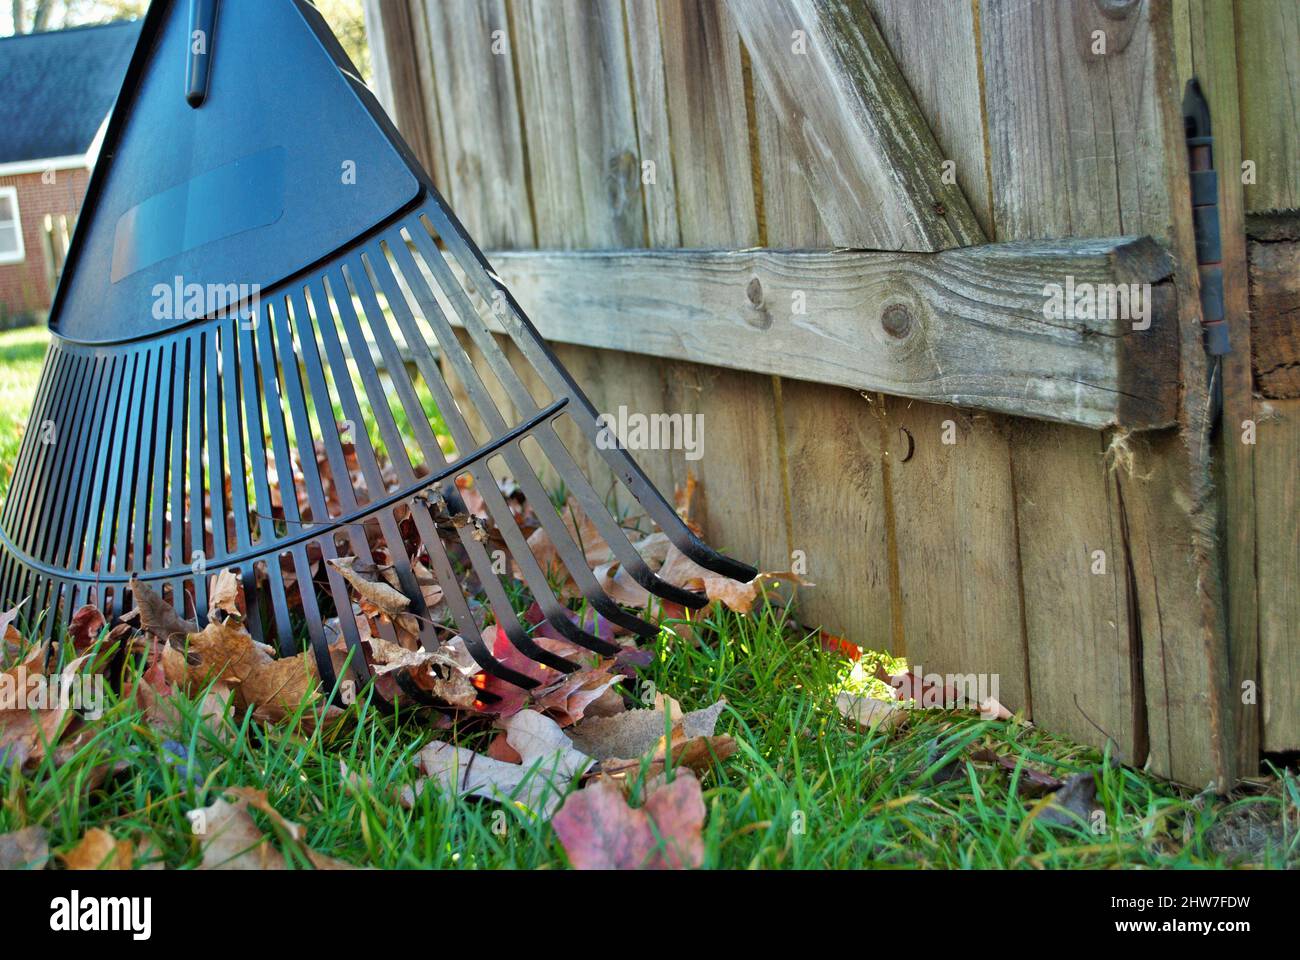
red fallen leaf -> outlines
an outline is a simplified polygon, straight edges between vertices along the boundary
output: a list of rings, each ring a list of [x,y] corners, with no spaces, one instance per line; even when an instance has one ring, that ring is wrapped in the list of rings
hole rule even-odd
[[[830,634],[824,630],[819,630],[819,638],[824,651],[842,656],[852,661],[857,661],[861,656],[861,648],[842,637]]]
[[[618,785],[604,778],[594,781],[591,786],[570,795],[552,819],[552,824],[573,866],[578,869],[670,869],[699,868],[705,859],[702,833],[706,811],[698,781],[690,770],[681,770],[672,783],[659,785],[648,797],[641,809],[631,809]]]
[[[77,653],[84,653],[92,646],[101,629],[105,626],[106,620],[98,607],[93,605],[84,605],[74,612],[68,627],[67,635]]]
[[[547,687],[532,691],[532,696],[537,708],[552,718],[562,727],[568,726],[583,718],[586,708],[601,696],[624,676],[611,672],[612,660],[595,669],[578,671],[563,677]]]
[[[493,625],[484,630],[484,640],[492,650],[495,657],[505,666],[539,681],[539,686],[546,686],[566,676],[563,672],[534,661],[517,650],[499,625]],[[528,692],[494,676],[486,675],[479,689],[501,699],[485,704],[484,713],[508,717],[522,709],[528,699]],[[577,661],[590,653],[566,641],[543,636],[533,636],[534,642],[547,651]]]

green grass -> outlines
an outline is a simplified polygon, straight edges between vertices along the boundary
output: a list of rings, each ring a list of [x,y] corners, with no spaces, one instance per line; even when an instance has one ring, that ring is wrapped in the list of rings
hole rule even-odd
[[[48,332],[44,325],[0,332],[0,501],[6,493],[18,453],[26,421],[34,396],[48,340]]]
[[[718,730],[735,736],[739,751],[705,776],[706,866],[737,868],[890,867],[928,868],[1151,867],[1225,866],[1242,859],[1274,868],[1298,862],[1297,808],[1300,784],[1285,772],[1267,793],[1225,801],[1188,794],[1029,726],[945,712],[917,713],[895,733],[855,733],[839,718],[832,699],[851,669],[773,611],[752,619],[722,612],[705,623],[699,647],[661,633],[659,658],[648,679],[689,710],[728,698]],[[194,866],[199,856],[185,811],[209,804],[225,786],[262,788],[281,815],[305,824],[310,847],[354,863],[376,867],[559,868],[567,861],[547,822],[522,809],[424,791],[414,809],[406,810],[393,798],[418,778],[414,756],[432,736],[426,716],[389,717],[355,704],[344,721],[306,736],[229,717],[225,740],[196,719],[193,704],[185,700],[187,719],[174,730],[153,730],[130,704],[116,703],[94,726],[95,736],[72,756],[22,775],[12,770],[0,774],[0,833],[36,823],[50,831],[52,847],[67,849],[91,826],[103,826],[119,837],[149,837],[168,867]],[[961,760],[968,747],[988,745],[1062,777],[1077,771],[1097,770],[1105,828],[1044,826],[1030,816],[1036,801],[1018,797],[1010,775]],[[93,772],[107,763],[124,767],[96,790],[86,789]],[[167,740],[185,745],[186,760],[179,764]],[[339,767],[341,759],[364,785],[352,786]],[[504,809],[508,830],[494,830],[495,811]]]

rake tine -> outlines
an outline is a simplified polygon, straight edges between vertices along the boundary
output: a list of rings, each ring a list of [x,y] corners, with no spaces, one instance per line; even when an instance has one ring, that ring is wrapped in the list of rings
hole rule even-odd
[[[63,552],[66,568],[77,571],[88,569],[87,543],[93,527],[98,523],[98,500],[103,466],[108,448],[108,439],[105,420],[112,407],[112,391],[118,370],[115,362],[107,361],[97,367],[94,402],[87,426],[87,441],[82,463],[78,466],[77,502],[73,507],[73,525]]]
[[[237,331],[240,360],[239,365],[248,437],[248,464],[251,470],[259,529],[259,542],[263,544],[273,542],[275,538],[273,511],[267,469],[267,452],[265,448],[265,428],[262,418],[262,397],[256,374],[259,361],[248,324],[237,317],[233,321],[233,328]],[[271,604],[279,647],[282,654],[293,652],[293,639],[288,613],[288,602],[278,554],[267,560],[267,571],[271,589]],[[249,564],[252,581],[256,583],[256,571],[253,564]]]
[[[152,487],[150,493],[150,509],[148,514],[147,553],[148,569],[152,571],[163,569],[166,565],[164,536],[167,498],[167,481],[169,466],[168,447],[172,432],[173,400],[171,385],[175,377],[175,342],[161,345],[157,412],[154,424],[154,446],[152,456]],[[137,542],[144,544],[146,535],[142,526],[137,528]],[[145,568],[145,557],[136,566]]]
[[[47,400],[51,392],[53,375],[61,357],[51,345],[46,351],[30,418],[19,451],[10,483],[9,494],[0,513],[5,530],[13,529],[19,503],[26,503],[25,492],[29,475],[36,457],[36,440],[31,429],[31,424],[36,423],[38,417],[43,418]]]
[[[128,552],[133,489],[138,470],[138,427],[143,415],[144,392],[141,381],[146,386],[151,379],[149,375],[151,356],[146,350],[139,350],[136,355],[136,378],[131,391],[131,401],[126,410],[125,433],[121,450],[121,463],[117,480],[113,487],[116,499],[116,516],[107,532],[108,542],[113,547],[102,569],[107,573],[126,573],[130,571]],[[111,612],[114,617],[123,613],[122,591],[114,590]]]
[[[66,442],[58,444],[59,450],[52,468],[56,482],[53,502],[56,508],[49,516],[45,524],[44,536],[38,539],[33,552],[37,556],[47,556],[61,546],[61,537],[66,519],[76,498],[72,494],[76,487],[68,487],[70,476],[76,471],[84,434],[85,405],[90,391],[89,377],[85,375],[86,363],[78,362],[73,368],[75,378],[79,383],[71,412],[72,420],[72,429],[65,432]],[[63,505],[61,511],[57,508],[58,503]]]
[[[186,337],[176,342],[173,360],[174,366],[172,386],[171,421],[169,430],[170,466],[168,477],[168,501],[170,505],[169,549],[162,566],[181,566],[190,560],[185,551],[185,453],[187,438],[186,426],[187,422],[186,387],[190,369],[189,357],[192,338]],[[173,609],[181,616],[184,611],[183,588],[175,583],[172,596]]]
[[[566,672],[577,669],[577,665],[542,648],[533,641],[520,624],[482,545],[467,527],[459,527],[457,533],[463,548],[488,597],[498,622],[515,648],[532,659]],[[379,318],[379,322],[370,324],[377,341],[391,348],[392,355],[396,352],[367,275],[364,263],[354,263],[349,271],[368,315]],[[467,433],[454,405],[444,406],[445,385],[440,393],[431,383],[435,398],[458,444]],[[426,458],[433,454],[439,464],[446,465],[445,457],[435,442],[426,452]],[[403,448],[398,460],[409,477],[415,477]],[[389,305],[400,324],[404,307],[389,300]],[[417,352],[417,365],[425,355],[418,352],[421,341],[411,344]],[[515,523],[507,510],[507,525],[512,528]],[[456,466],[469,470],[472,465],[467,461]],[[399,382],[407,375],[403,372],[395,380]],[[499,525],[504,534],[507,530],[506,525]],[[419,421],[423,414],[412,419]]]
[[[182,560],[193,564],[197,558],[205,558],[207,554],[206,534],[204,521],[206,497],[205,490],[204,436],[203,431],[204,417],[203,386],[206,346],[211,334],[207,332],[199,332],[190,341],[188,377],[189,382],[188,421],[189,454],[188,461],[189,527],[189,554]],[[192,592],[196,619],[201,618],[207,609],[206,576],[193,577]],[[182,598],[181,616],[185,613]]]
[[[484,643],[432,517],[423,502],[416,500],[410,505],[417,528],[429,554],[431,566],[471,655],[486,672],[520,686],[529,687],[536,685],[536,681],[499,663]],[[332,272],[331,288],[340,291],[334,298],[349,341],[357,343],[366,342],[348,294],[349,286],[340,266]],[[370,324],[377,343],[389,367],[401,366],[401,359],[385,323]],[[382,387],[373,371],[369,356],[359,354],[356,362],[369,394],[382,396]],[[436,443],[421,410],[420,416],[411,415],[411,422],[418,435],[428,434],[432,447],[424,446],[427,459],[432,448],[436,448],[436,457],[445,465],[445,458]],[[399,444],[401,456],[394,452],[394,465],[404,483],[412,483],[415,476],[405,452],[404,445]],[[396,427],[383,405],[375,402],[376,420],[385,437],[389,429],[396,434]],[[405,376],[393,378],[409,414],[412,408],[405,398],[410,386],[409,380]],[[354,277],[365,269],[357,265],[348,271]],[[515,635],[523,635],[523,630],[515,623]]]
[[[507,288],[497,280],[487,261],[468,238],[459,222],[445,205],[435,204],[426,214],[465,273],[480,290],[492,290],[500,293],[508,307],[506,328],[517,346],[556,395],[565,394],[576,398],[569,411],[588,438],[595,437],[601,428],[594,408],[551,352]],[[679,550],[701,566],[734,579],[748,581],[758,574],[755,569],[712,550],[690,531],[673,509],[622,447],[615,445],[597,450],[637,500]]]
[[[382,498],[386,490],[376,455],[365,427],[363,414],[350,378],[346,376],[337,376],[335,383],[345,417],[353,423],[354,446],[372,501]],[[327,359],[334,369],[347,372],[348,366],[340,344],[334,316],[322,277],[318,278],[309,289]],[[436,649],[437,641],[427,617],[428,611],[408,558],[409,582],[399,576],[416,615],[421,618],[420,642],[428,649]],[[391,509],[384,509],[379,514],[381,525],[394,556],[406,557],[405,548],[397,521]],[[404,454],[398,434],[395,428],[383,436],[395,467]],[[377,422],[388,413],[384,396],[380,394],[374,397],[371,408]],[[369,357],[361,357],[366,348],[364,339],[357,343],[353,353],[358,366],[369,361]]]
[[[21,498],[20,534],[19,547],[31,554],[38,531],[38,521],[41,516],[40,509],[44,504],[48,493],[49,472],[46,445],[39,434],[43,432],[43,425],[36,432],[28,431],[32,447],[32,467],[22,489],[14,494]],[[71,368],[70,360],[65,359],[60,361],[53,372],[55,397],[60,395]],[[43,419],[48,418],[48,411],[42,411]],[[56,431],[59,424],[55,421]]]
[[[122,569],[144,571],[146,566],[149,497],[152,473],[156,468],[152,458],[154,451],[147,441],[146,430],[140,429],[139,442],[128,448],[137,451],[134,479],[133,527],[130,531],[130,540],[124,545]],[[161,344],[157,349],[149,353],[150,364],[153,368],[153,375],[146,378],[146,392],[144,397],[140,423],[152,430],[156,436],[164,435],[158,423],[165,350]]]
[[[249,521],[248,488],[248,471],[251,465],[245,458],[244,435],[240,401],[242,372],[237,340],[240,323],[237,309],[231,309],[225,321],[218,327],[223,358],[220,382],[224,404],[224,422],[231,487],[230,498],[230,512],[235,526],[235,554],[248,556],[252,543]],[[262,634],[259,594],[255,560],[249,559],[239,566],[245,594],[248,627],[256,635]],[[253,438],[251,420],[247,425],[250,443]]]
[[[264,305],[253,323],[261,362],[259,366],[283,507],[287,524],[291,530],[302,527],[284,416],[284,410],[277,371],[284,365],[286,390],[290,389],[288,367],[293,366],[293,384],[297,384],[297,368],[291,340],[280,338],[281,350],[278,354],[268,313],[269,306]],[[360,677],[364,668],[364,657],[360,647],[360,637],[352,611],[352,605],[344,579],[327,561],[337,556],[332,537],[323,536],[315,539],[337,611],[341,631],[348,647],[353,652],[351,669]],[[322,676],[334,677],[331,658],[318,616],[308,618],[311,640]],[[316,602],[305,543],[294,550],[300,595],[314,607]],[[306,483],[311,511],[323,519],[327,516],[318,476],[313,471]],[[298,385],[297,405],[290,401],[291,412],[305,409]]]
[[[549,622],[563,636],[585,647],[607,654],[616,653],[618,648],[578,627],[552,593],[545,574],[520,534],[511,512],[485,465],[467,464],[466,466],[520,569],[526,582]],[[472,449],[473,443],[468,426],[459,412],[423,338],[419,336],[405,299],[396,287],[395,279],[385,260],[375,261],[376,256],[382,257],[382,251],[372,251],[369,255],[372,267],[383,288],[391,310],[416,356],[416,361],[458,446]],[[378,313],[378,306],[367,277],[357,277],[357,285],[367,309]],[[497,435],[505,432],[505,425],[496,414],[495,405],[489,410],[480,410],[490,431]],[[509,452],[516,446],[510,443],[500,451],[511,460],[517,459]],[[450,358],[454,365],[467,358],[462,353]],[[583,561],[577,560],[578,567],[590,577],[590,572]],[[539,516],[545,524],[545,511],[539,511]],[[566,534],[556,544],[568,540]],[[437,448],[436,456],[441,457],[441,449]],[[571,554],[566,561],[575,559]]]
[[[621,563],[642,586],[658,595],[692,607],[702,606],[707,600],[700,595],[668,584],[651,571],[615,522],[550,425],[545,423],[534,432],[535,438],[550,461],[573,489],[581,504]],[[491,337],[425,231],[421,228],[412,231],[423,258],[473,336]],[[394,248],[395,256],[408,265],[410,285],[445,351],[455,366],[463,353],[446,319],[408,251],[403,244]],[[484,340],[479,346],[517,405],[526,411],[535,407],[532,398],[494,344]],[[589,602],[610,619],[615,620],[612,613],[617,607],[598,586],[584,560],[576,564],[566,563]],[[521,456],[511,466],[528,498],[548,499],[526,458]],[[566,529],[561,538],[547,530],[556,545],[569,537]],[[488,426],[492,430],[505,429],[498,418]],[[457,366],[458,375],[464,380],[463,363]],[[487,418],[496,412],[494,407],[481,415]],[[645,635],[648,624],[635,630]]]
[[[330,519],[316,462],[315,450],[307,414],[306,400],[299,374],[287,308],[272,312],[276,320],[281,359],[280,368],[285,379],[285,392],[293,419],[296,437],[307,483],[314,523],[327,525]],[[325,430],[322,439],[325,444],[329,461],[336,477],[336,485],[345,513],[356,506],[340,448],[337,436],[333,431]],[[335,595],[341,621],[351,617],[352,604],[348,590],[340,575],[329,566],[328,559],[336,558],[332,531],[318,539],[326,565],[333,573],[331,584],[335,586],[333,577],[338,577],[338,586],[342,588],[342,596],[348,598],[344,604],[338,605],[339,592]],[[364,530],[353,524],[347,527],[346,534],[354,554],[365,563],[374,563]],[[307,342],[311,341],[311,355],[315,355],[310,320],[301,316],[295,306],[294,323],[302,332],[302,323],[307,323],[301,340],[304,363],[308,352]],[[312,381],[312,397],[324,401],[326,414],[333,415],[327,394]],[[397,643],[395,628],[390,624],[381,622],[378,629],[382,638]],[[343,481],[337,480],[341,469]]]

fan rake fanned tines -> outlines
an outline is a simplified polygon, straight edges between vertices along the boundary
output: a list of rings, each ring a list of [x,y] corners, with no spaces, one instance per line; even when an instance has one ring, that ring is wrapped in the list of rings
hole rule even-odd
[[[575,645],[609,656],[620,649],[573,615],[556,573],[604,620],[644,638],[656,630],[604,593],[577,532],[551,503],[549,492],[559,483],[625,572],[648,592],[696,608],[705,598],[659,579],[607,502],[617,484],[688,558],[719,574],[749,581],[756,571],[703,545],[620,446],[605,442],[598,414],[505,289],[348,65],[313,7],[293,0],[225,0],[211,44],[247,55],[254,38],[274,37],[279,58],[214,56],[203,97],[184,96],[160,52],[184,41],[188,16],[181,4],[154,3],[113,115],[53,310],[51,344],[0,522],[0,600],[40,612],[44,635],[85,602],[118,617],[132,607],[131,578],[146,582],[183,616],[205,620],[209,576],[227,568],[241,574],[250,632],[291,656],[309,642],[323,680],[333,687],[340,634],[361,677],[366,663],[350,585],[333,561],[351,555],[358,566],[390,569],[428,650],[457,632],[483,671],[524,688],[538,681],[501,661],[482,638],[483,605],[519,654],[561,671],[579,667],[534,639],[511,601],[519,588],[502,569],[503,553],[551,629]],[[497,479],[512,479],[556,554],[539,559]],[[369,187],[332,176],[339,156],[376,178]],[[440,591],[448,622],[437,621],[423,599],[430,573]],[[191,277],[221,296],[190,307]],[[461,490],[481,496],[485,523],[468,516]],[[152,146],[157,124],[175,132],[176,146]],[[298,108],[307,96],[330,103],[304,120]],[[374,625],[384,639],[399,642],[393,622],[381,616]],[[591,465],[604,463],[612,482],[598,485]],[[156,307],[176,282],[171,313]]]

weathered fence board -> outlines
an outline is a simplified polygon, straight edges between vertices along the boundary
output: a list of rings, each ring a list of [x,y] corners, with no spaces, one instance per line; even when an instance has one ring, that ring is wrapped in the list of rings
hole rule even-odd
[[[769,0],[758,4],[729,0],[740,31],[750,53],[754,74],[782,118],[789,118],[784,129],[832,239],[839,245],[892,250],[930,251],[978,242],[983,236],[961,190],[943,181],[941,155],[867,8],[831,0]]]
[[[547,339],[694,361],[1094,427],[1164,425],[1174,421],[1178,378],[1173,305],[1162,282],[1172,273],[1167,257],[1151,241],[1122,238],[981,246],[935,254],[739,251],[498,252],[489,258]],[[1149,331],[1134,331],[1137,319],[1048,318],[1044,285],[1065,287],[1068,277],[1073,289],[1142,286],[1151,312]]]
[[[1177,0],[1173,7],[1179,87],[1196,75],[1210,105],[1216,168],[1221,171],[1219,205],[1224,298],[1232,350],[1220,363],[1225,429],[1218,433],[1213,453],[1221,495],[1220,502],[1230,664],[1230,690],[1241,691],[1243,684],[1258,684],[1259,663],[1253,446],[1241,442],[1237,426],[1254,415],[1251,324],[1247,322],[1248,302],[1243,185],[1239,175],[1242,159],[1239,76],[1234,5],[1224,0]],[[1238,773],[1250,775],[1259,749],[1260,706],[1234,694],[1227,702],[1241,762]]]
[[[1300,638],[1296,632],[1300,619],[1300,425],[1300,400],[1270,400],[1261,404],[1255,458],[1256,507],[1261,533],[1258,541],[1261,677],[1260,695],[1263,708],[1262,746],[1269,751],[1288,751],[1300,748],[1300,716],[1295,707],[1300,701]]]
[[[421,61],[425,98],[437,104],[441,127],[430,138],[442,144],[447,170],[446,182],[439,185],[479,244],[514,248],[533,246],[535,234],[529,194],[513,57],[510,53],[509,25],[504,0],[418,0],[426,18],[430,55]]]
[[[1159,490],[1139,479],[1148,466],[1116,486],[1095,436],[1062,427],[1043,449],[1044,438],[1013,436],[1012,455],[1018,472],[1019,526],[1029,651],[1050,650],[1060,644],[1060,624],[1091,624],[1097,661],[1088,668],[1107,677],[1126,674],[1133,693],[1154,685],[1175,690],[1178,696],[1147,700],[1150,724],[1168,734],[1150,739],[1152,768],[1191,782],[1223,781],[1224,764],[1206,745],[1220,746],[1219,686],[1227,672],[1221,636],[1207,619],[1206,595],[1219,587],[1199,520],[1208,499],[1205,451],[1176,443],[1160,449],[1184,463]],[[1187,214],[1171,208],[1170,196],[1187,196],[1181,124],[1163,110],[1177,110],[1168,8],[1143,2],[1105,13],[1091,5],[1056,2],[1025,5],[991,1],[980,5],[995,227],[999,238],[1101,234],[1134,229],[1164,237],[1172,222],[1171,244],[1190,253]],[[1104,728],[1130,760],[1140,763],[1140,715],[1122,698],[1073,702],[1081,661],[1043,657],[1032,663],[1036,718],[1080,737]],[[1195,284],[1185,261],[1179,264],[1180,332],[1184,382],[1183,415],[1187,417],[1204,376],[1196,321]],[[1032,510],[1027,491],[1032,483],[1042,490],[1074,491],[1071,508]],[[1109,561],[1104,575],[1089,574],[1081,555],[1102,549]],[[1121,487],[1130,518],[1128,544],[1118,523]],[[1129,632],[1120,627],[1132,601],[1142,630]],[[1075,569],[1068,593],[1055,579],[1061,569]],[[1133,551],[1145,552],[1148,562],[1126,570]],[[1168,539],[1148,543],[1140,538],[1172,535],[1181,546],[1170,548]],[[1136,595],[1126,602],[1126,578],[1131,574]],[[1045,49],[1053,51],[1051,66],[1042,63]],[[1177,680],[1163,683],[1166,670]]]
[[[1300,48],[1300,6],[1292,0],[1251,0],[1234,4],[1237,21],[1237,50],[1242,89],[1239,108],[1243,141],[1242,158],[1254,162],[1256,182],[1245,189],[1246,209],[1252,212],[1300,208],[1300,138],[1297,134],[1297,124],[1300,120],[1300,73],[1295,66],[1296,50]]]

